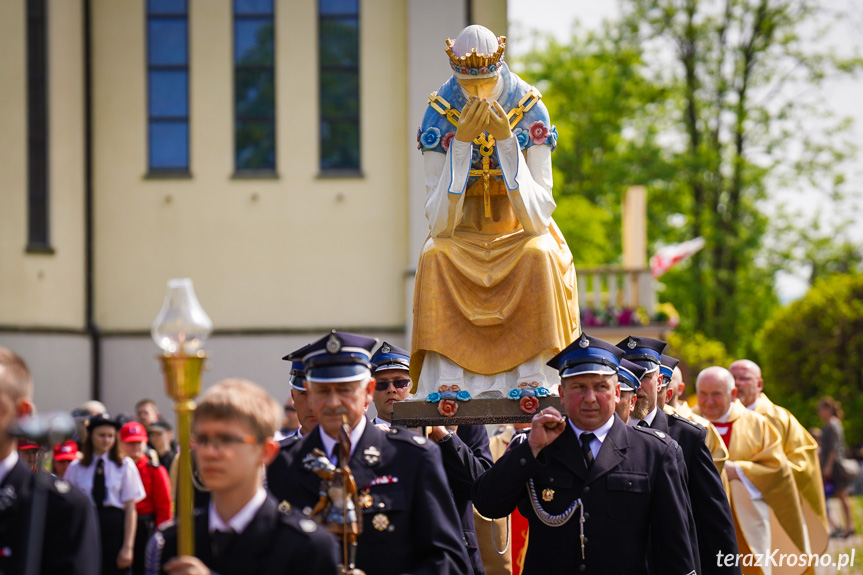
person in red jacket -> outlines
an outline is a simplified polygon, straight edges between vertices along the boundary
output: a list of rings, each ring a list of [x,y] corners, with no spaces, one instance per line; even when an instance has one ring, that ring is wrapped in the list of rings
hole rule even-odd
[[[151,462],[145,453],[147,449],[148,437],[144,425],[135,421],[124,424],[120,431],[121,447],[125,455],[131,458],[137,466],[147,497],[136,504],[138,521],[133,558],[132,574],[137,575],[144,575],[144,554],[147,542],[158,526],[172,518],[172,507],[170,481],[166,470],[156,462]]]

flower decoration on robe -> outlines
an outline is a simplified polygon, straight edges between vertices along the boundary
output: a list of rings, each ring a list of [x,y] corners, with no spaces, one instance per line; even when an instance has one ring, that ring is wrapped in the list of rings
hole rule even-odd
[[[519,145],[520,149],[526,149],[530,141],[530,137],[528,131],[521,128],[515,128],[513,131]]]
[[[433,149],[440,143],[441,137],[440,130],[436,127],[432,126],[429,127],[421,134],[420,139],[423,149]]]
[[[546,125],[540,119],[530,124],[529,128],[530,136],[535,145],[545,144],[550,135],[550,131]]]
[[[556,147],[558,139],[558,132],[556,126],[552,125],[549,132],[548,143],[551,147],[553,152]]]
[[[441,140],[441,146],[444,151],[448,151],[455,133],[454,131],[450,131],[443,136]]]
[[[422,133],[422,129],[420,126],[417,131],[417,149],[420,150],[422,149],[422,143],[421,139]]]
[[[442,416],[449,417],[455,415],[458,410],[458,401],[464,402],[472,400],[470,394],[467,390],[461,390],[459,386],[455,385],[441,385],[438,392],[431,393],[426,397],[426,401],[432,403],[438,403],[438,411]]]

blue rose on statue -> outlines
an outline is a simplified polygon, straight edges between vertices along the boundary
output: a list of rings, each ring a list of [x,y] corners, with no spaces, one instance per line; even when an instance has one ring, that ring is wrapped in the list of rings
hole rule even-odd
[[[522,128],[514,128],[513,132],[517,139],[520,148],[523,150],[527,147],[530,141],[530,137],[527,131]]]
[[[441,138],[441,134],[440,130],[436,127],[431,126],[427,128],[422,134],[420,138],[423,148],[430,149],[435,148],[439,143]]]

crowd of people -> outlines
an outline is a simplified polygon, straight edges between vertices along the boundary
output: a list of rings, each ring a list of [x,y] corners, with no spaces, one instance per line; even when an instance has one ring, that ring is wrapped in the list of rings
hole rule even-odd
[[[393,404],[411,399],[410,356],[406,350],[359,335],[334,332],[290,354],[290,396],[282,405],[251,381],[222,380],[202,395],[192,421],[196,498],[195,556],[177,556],[177,526],[172,519],[178,460],[171,428],[150,399],[137,402],[134,417],[112,417],[94,400],[71,412],[81,424],[76,437],[47,447],[16,437],[16,421],[33,413],[32,384],[26,364],[9,349],[0,352],[0,573],[24,573],[24,558],[33,561],[32,537],[41,532],[41,573],[238,573],[338,572],[339,565],[354,565],[369,575],[404,573],[561,573],[568,572],[703,573],[751,573],[738,557],[770,551],[778,542],[801,553],[819,553],[828,522],[825,491],[841,501],[842,521],[829,518],[832,536],[847,536],[855,531],[847,497],[856,472],[845,455],[839,402],[825,397],[818,405],[824,423],[820,447],[794,416],[766,397],[759,367],[748,359],[701,370],[695,382],[697,405],[682,401],[685,384],[676,359],[663,354],[665,342],[631,335],[616,346],[584,334],[548,363],[560,373],[560,406],[537,411],[530,424],[489,433],[484,426],[466,425],[407,429],[393,424]],[[348,554],[322,514],[322,481],[309,462],[321,454],[336,468],[348,462],[355,486],[355,546]],[[516,556],[506,556],[511,516],[527,523],[529,539]],[[40,450],[51,463],[37,475]],[[44,516],[33,512],[42,496]],[[623,537],[628,552],[616,552]],[[377,416],[366,415],[373,402]]]

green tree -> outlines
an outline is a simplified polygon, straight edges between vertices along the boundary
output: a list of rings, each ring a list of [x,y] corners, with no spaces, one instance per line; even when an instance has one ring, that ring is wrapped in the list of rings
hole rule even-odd
[[[583,32],[576,28],[570,41],[564,45],[551,38],[542,40],[515,65],[519,73],[543,93],[543,100],[559,133],[558,145],[553,160],[556,199],[558,204],[555,219],[566,237],[577,265],[609,264],[619,261],[621,252],[621,203],[627,187],[631,185],[652,185],[666,187],[673,181],[674,167],[666,161],[662,146],[656,141],[665,115],[655,112],[669,99],[663,87],[642,74],[641,47],[629,43],[618,28],[608,26],[600,32]],[[665,221],[661,203],[651,204],[651,220]],[[651,227],[651,238],[662,237]]]
[[[838,170],[848,152],[835,137],[848,124],[845,119],[831,120],[820,99],[800,95],[805,88],[815,95],[826,79],[857,70],[860,60],[840,58],[818,43],[829,31],[829,22],[808,36],[803,27],[822,21],[818,2],[811,0],[725,0],[721,2],[698,0],[631,0],[624,3],[624,25],[640,45],[650,45],[652,74],[665,79],[675,97],[679,148],[674,151],[680,183],[687,195],[689,235],[705,237],[708,246],[696,255],[687,272],[669,276],[670,294],[683,320],[726,343],[737,354],[753,346],[755,327],[763,323],[777,303],[772,288],[773,273],[763,242],[768,222],[759,204],[780,187],[800,182],[822,182],[828,194],[838,195],[843,181]]]
[[[651,246],[704,236],[707,246],[688,263],[661,278],[667,289],[660,296],[680,310],[682,331],[700,331],[723,342],[734,355],[752,352],[757,331],[779,304],[773,287],[776,270],[805,262],[805,256],[791,260],[774,250],[781,242],[766,243],[770,221],[763,210],[764,201],[805,186],[815,186],[832,200],[841,197],[845,185],[841,165],[855,150],[839,137],[849,127],[846,119],[831,118],[817,96],[825,80],[859,70],[860,60],[839,58],[817,41],[831,29],[827,25],[804,37],[803,29],[821,20],[815,0],[622,0],[622,17],[597,34],[576,31],[567,45],[549,41],[522,58],[524,76],[539,87],[560,134],[555,160],[555,192],[562,207],[555,217],[567,236],[577,264],[615,263],[620,252],[620,201],[627,186],[639,184],[649,189],[648,236]],[[854,254],[825,255],[823,243],[811,242],[810,255],[827,263],[819,269],[837,269]],[[595,211],[576,204],[570,197],[579,195],[610,216],[598,226]],[[597,241],[597,226],[605,230]]]
[[[846,414],[857,414],[863,412],[863,274],[838,274],[817,280],[814,285],[802,299],[778,310],[764,327],[760,337],[760,356],[766,392],[795,414],[806,427],[821,426],[816,414],[816,404],[823,395],[830,395],[842,402]],[[852,444],[863,440],[863,418],[854,417],[845,419],[847,441]]]

